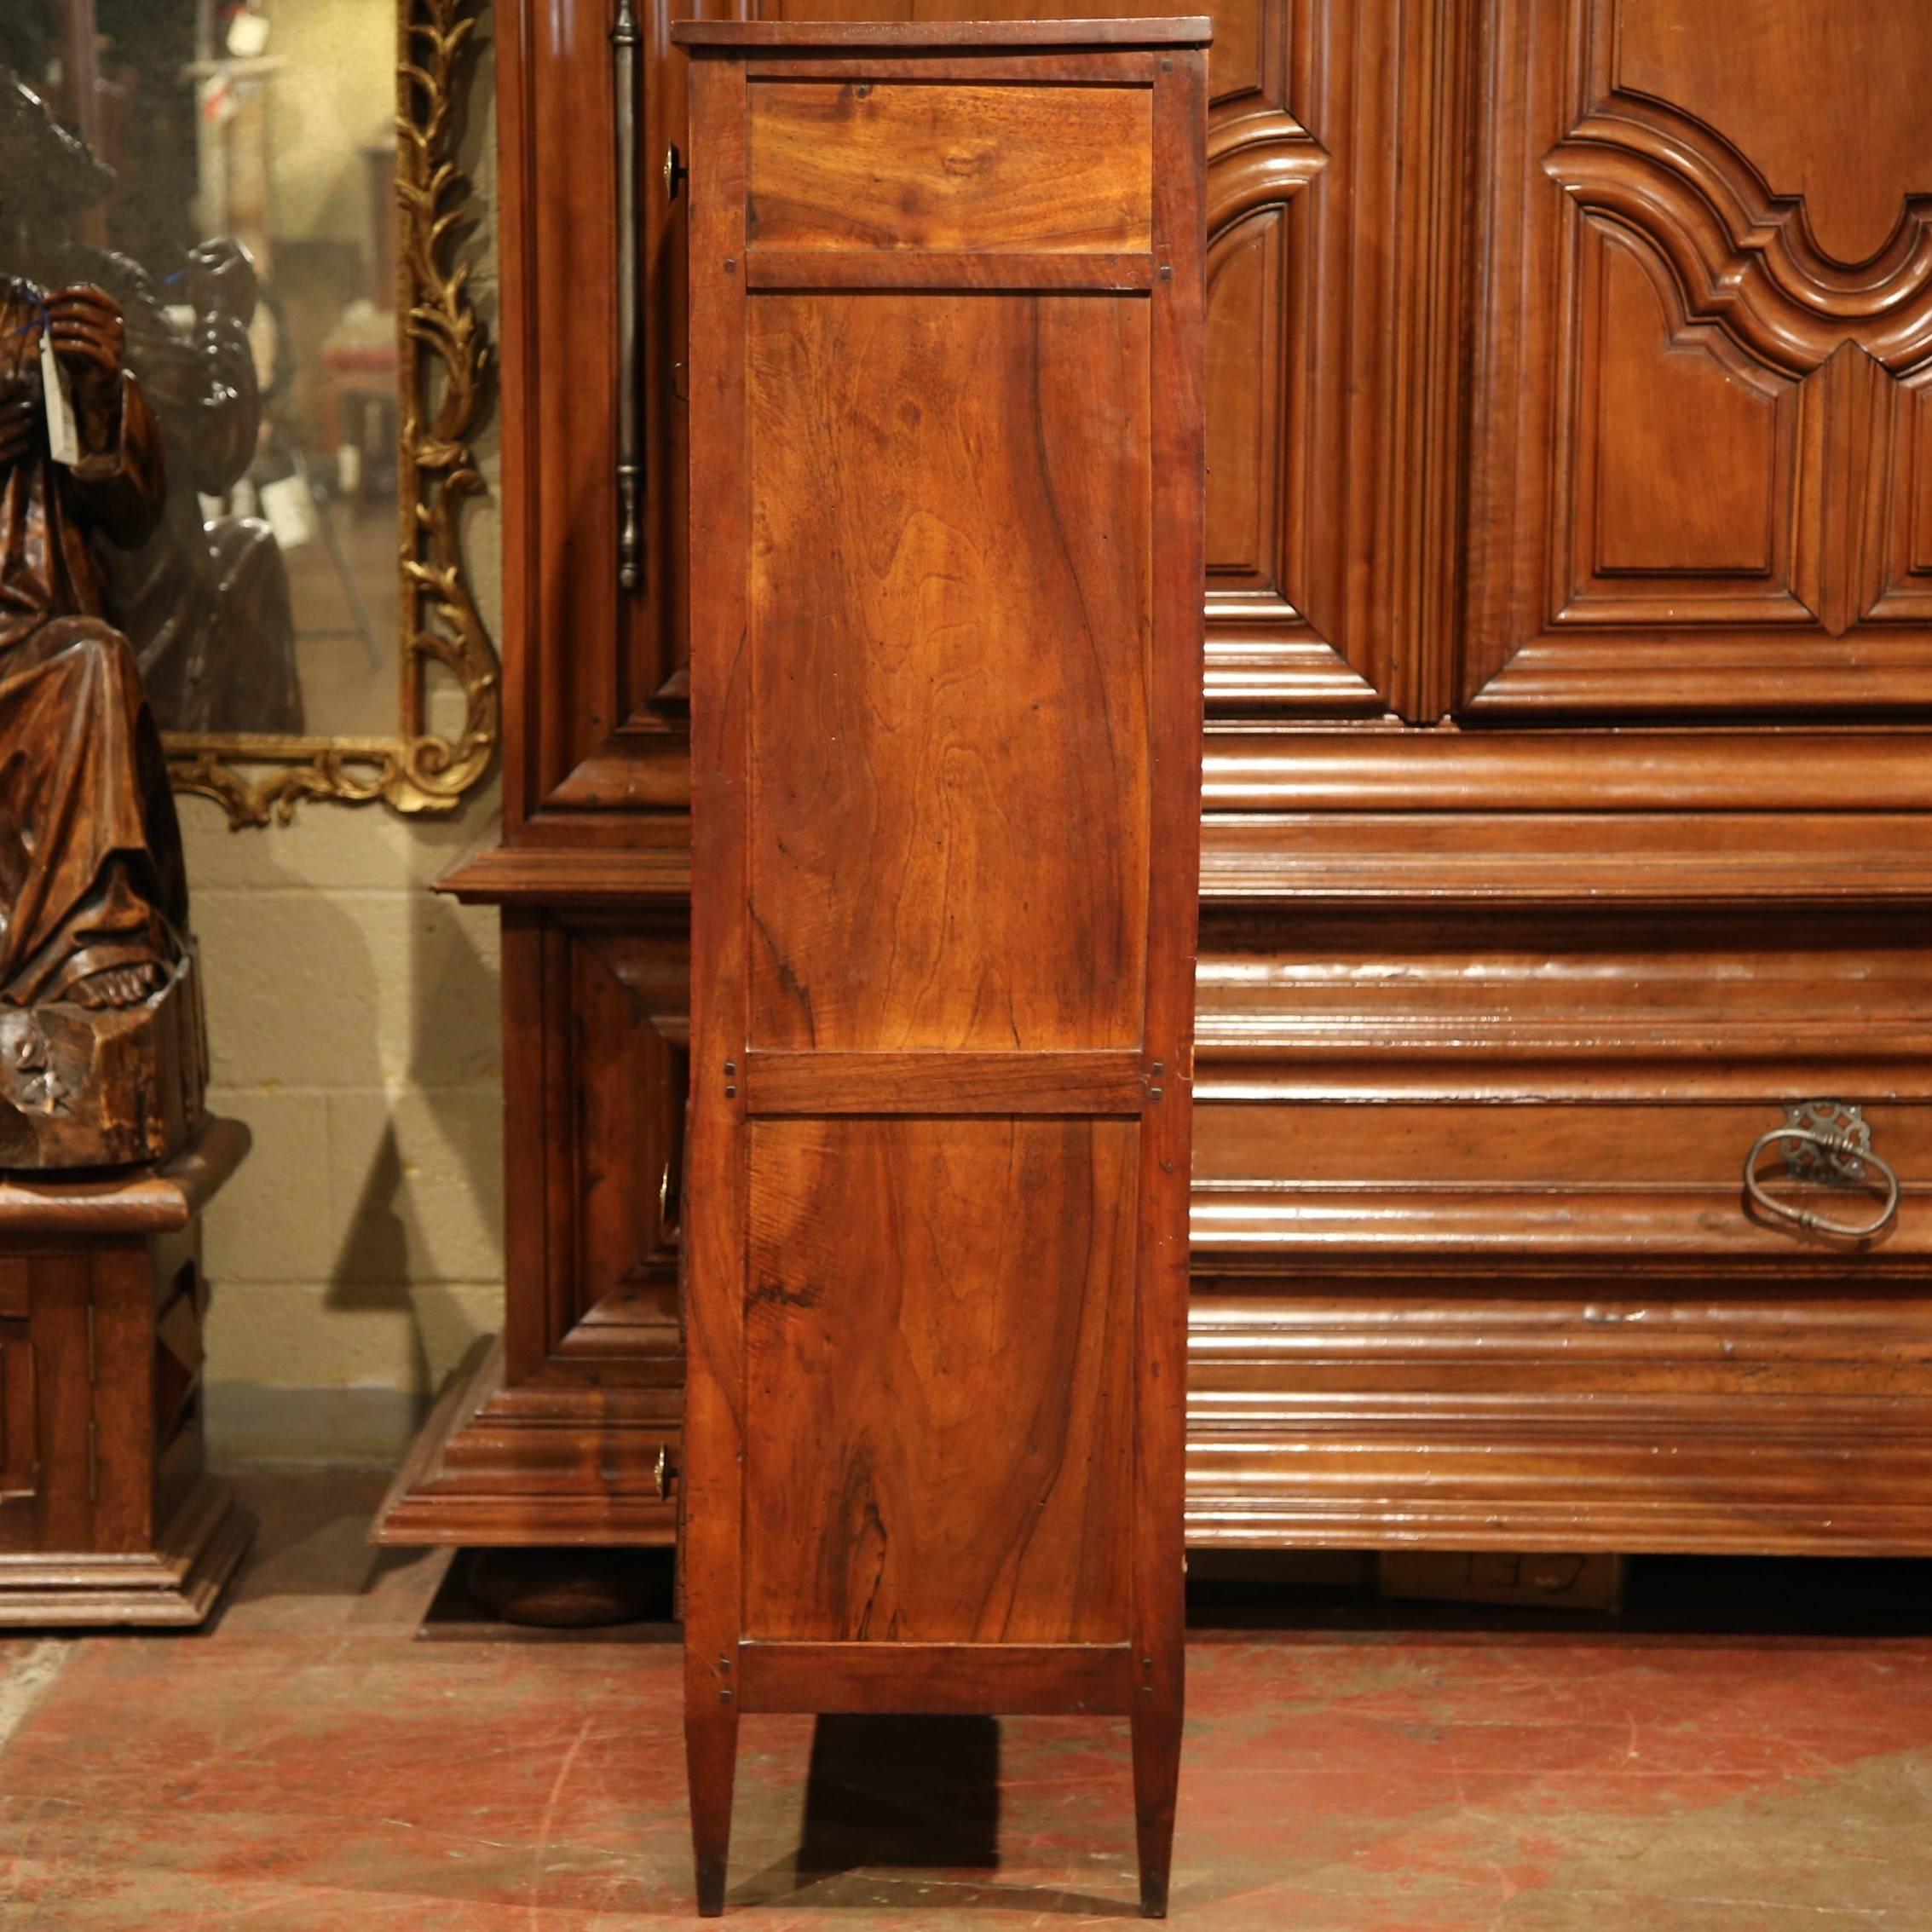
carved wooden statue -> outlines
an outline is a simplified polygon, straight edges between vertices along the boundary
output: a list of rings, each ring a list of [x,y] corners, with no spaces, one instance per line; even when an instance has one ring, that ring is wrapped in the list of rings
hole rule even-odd
[[[169,487],[149,536],[134,549],[106,545],[97,555],[104,604],[134,649],[150,705],[162,730],[185,732],[299,733],[304,727],[290,586],[284,557],[267,522],[255,516],[203,515],[203,499],[225,498],[253,464],[265,410],[250,333],[261,291],[248,251],[230,239],[206,242],[178,258],[147,264],[88,240],[85,218],[113,189],[116,176],[57,121],[33,89],[0,67],[0,225],[5,251],[0,271],[50,289],[84,284],[101,288],[122,310],[125,365],[139,381],[169,450]]]
[[[104,615],[95,542],[136,548],[151,534],[164,497],[159,429],[139,385],[124,368],[123,313],[103,291],[84,284],[48,291],[14,279],[0,301],[0,1168],[65,1168],[150,1161],[174,1151],[199,1116],[204,1076],[199,992],[186,936],[187,895],[179,834],[159,741],[129,643]],[[0,238],[8,235],[4,180],[0,178]]]

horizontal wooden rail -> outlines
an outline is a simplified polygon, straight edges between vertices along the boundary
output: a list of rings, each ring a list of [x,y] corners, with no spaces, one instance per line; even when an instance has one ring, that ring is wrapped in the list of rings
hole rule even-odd
[[[1132,1655],[1127,1645],[773,1641],[745,1643],[738,1648],[740,1709],[763,1713],[1126,1714],[1132,1706]]]
[[[753,1115],[809,1116],[873,1112],[963,1114],[1133,1114],[1140,1112],[1161,1080],[1144,1078],[1142,1056],[1134,1048],[1087,1051],[926,1052],[823,1052],[755,1051],[747,1054],[741,1070],[747,1108]]]
[[[1154,285],[1154,262],[1151,254],[1035,251],[937,251],[855,248],[753,249],[744,262],[747,287],[755,291],[851,289],[856,291],[954,290],[960,291],[1050,291],[1112,293],[1146,292]]]

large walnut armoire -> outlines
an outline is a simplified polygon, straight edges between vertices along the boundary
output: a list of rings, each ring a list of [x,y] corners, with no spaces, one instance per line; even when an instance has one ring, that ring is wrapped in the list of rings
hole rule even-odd
[[[1226,0],[1214,9],[1208,147],[1208,714],[1194,1179],[1188,1535],[1196,1543],[1862,1552],[1932,1550],[1932,9],[1894,0]],[[675,1527],[681,1383],[676,1253],[686,1059],[685,238],[683,77],[661,3],[499,0],[508,741],[504,842],[451,882],[505,917],[510,1280],[504,1341],[449,1391],[384,1515],[389,1540],[513,1543],[668,1540]],[[1874,1156],[1860,1185],[1800,1185],[1811,1143],[1773,1142],[1745,1192],[1746,1154],[1796,1109],[1844,1124],[1857,1108]],[[984,0],[815,0],[797,18],[1024,16]],[[1898,1214],[1864,1240],[1800,1226],[1779,1204],[1856,1226],[1883,1209],[1882,1159],[1903,1181]]]

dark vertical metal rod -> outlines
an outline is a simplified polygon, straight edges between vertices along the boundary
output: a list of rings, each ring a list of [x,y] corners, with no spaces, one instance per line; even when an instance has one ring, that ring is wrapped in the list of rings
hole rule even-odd
[[[617,481],[620,513],[619,575],[621,589],[634,591],[642,582],[642,502],[643,476],[639,409],[641,348],[638,290],[637,102],[641,36],[632,0],[620,0],[611,38],[614,53],[615,122],[617,157],[619,408]]]

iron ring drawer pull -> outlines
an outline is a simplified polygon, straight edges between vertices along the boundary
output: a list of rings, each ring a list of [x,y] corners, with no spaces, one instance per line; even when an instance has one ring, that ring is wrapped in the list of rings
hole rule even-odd
[[[1900,1202],[1900,1184],[1895,1169],[1871,1150],[1871,1130],[1857,1110],[1824,1101],[1788,1109],[1788,1122],[1759,1136],[1745,1160],[1744,1179],[1749,1199],[1768,1214],[1808,1230],[1846,1239],[1866,1240],[1878,1234],[1895,1219]],[[1756,1178],[1759,1162],[1768,1148],[1779,1144],[1795,1145],[1801,1151],[1786,1158],[1787,1171],[1802,1179],[1821,1179],[1843,1185],[1868,1182],[1875,1171],[1883,1180],[1886,1196],[1883,1208],[1868,1223],[1849,1224],[1773,1197]]]

